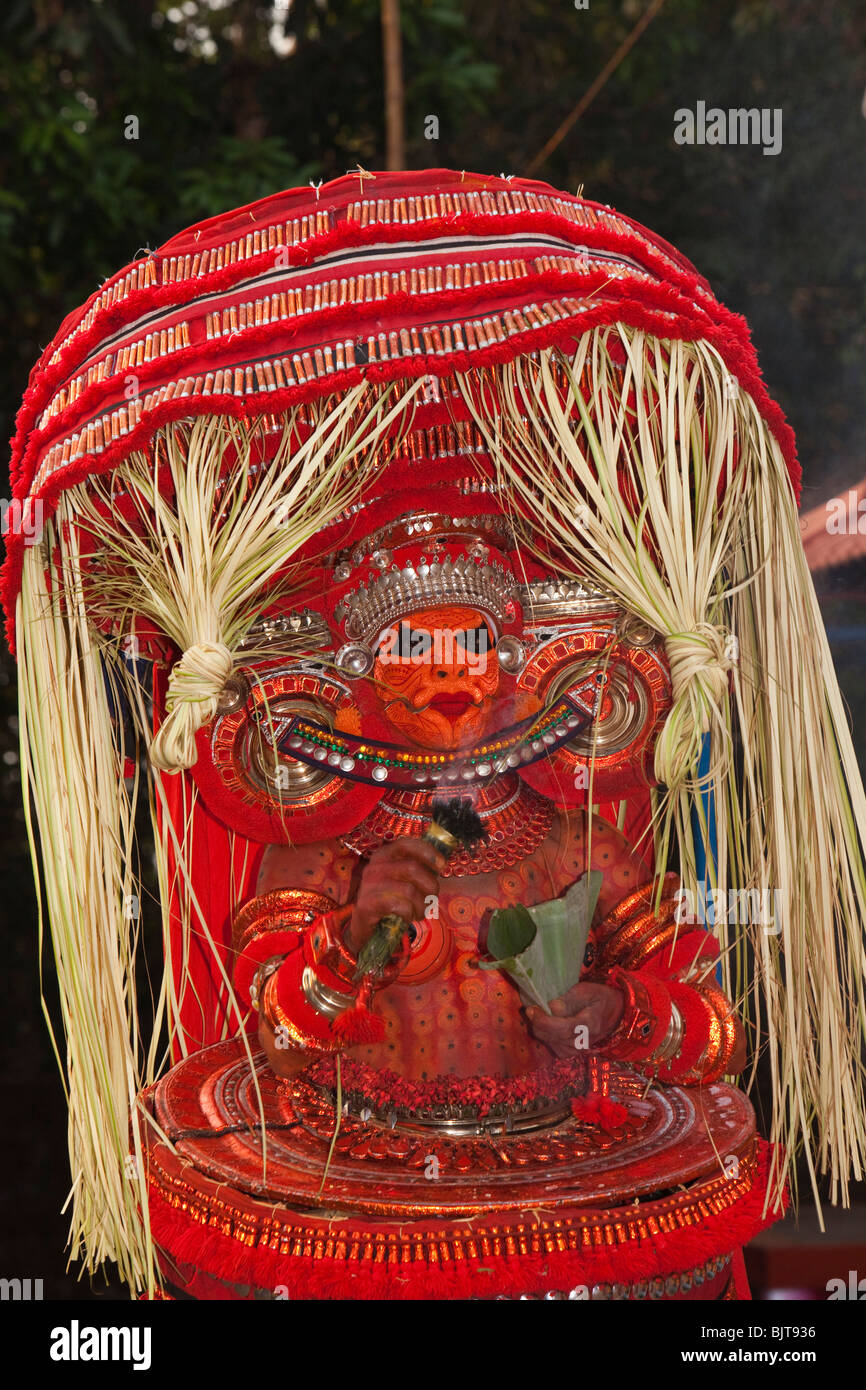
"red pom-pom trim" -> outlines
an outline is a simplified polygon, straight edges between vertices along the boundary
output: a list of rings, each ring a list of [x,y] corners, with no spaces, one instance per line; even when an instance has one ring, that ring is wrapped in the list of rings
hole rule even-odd
[[[578,1121],[594,1125],[602,1129],[607,1133],[613,1133],[629,1122],[629,1112],[625,1106],[599,1093],[591,1093],[583,1097],[576,1097],[571,1100],[571,1111]]]
[[[334,1036],[348,1045],[376,1043],[383,1041],[385,1036],[384,1022],[380,1015],[374,1014],[362,1006],[358,1006],[343,1013],[333,1021],[331,1029]]]

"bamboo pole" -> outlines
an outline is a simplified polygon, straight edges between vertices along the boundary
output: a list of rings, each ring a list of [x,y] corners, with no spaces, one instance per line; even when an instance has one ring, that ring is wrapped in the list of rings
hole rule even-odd
[[[526,169],[526,176],[530,177],[542,166],[586,110],[633,47],[664,4],[664,0],[651,0],[650,4],[623,42],[618,48],[590,86],[537,155],[531,160]]]
[[[382,0],[381,13],[383,44],[386,145],[386,169],[399,170],[405,167],[404,91],[402,67],[400,12],[400,0]]]

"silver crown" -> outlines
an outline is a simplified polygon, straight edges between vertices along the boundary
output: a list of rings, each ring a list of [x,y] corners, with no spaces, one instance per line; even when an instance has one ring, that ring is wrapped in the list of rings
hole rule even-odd
[[[490,616],[500,628],[507,618],[506,611],[516,587],[513,577],[500,566],[462,556],[457,558],[434,559],[391,569],[346,595],[334,611],[337,620],[345,623],[345,636],[366,644],[397,619],[425,607],[439,606],[446,603],[478,608]]]

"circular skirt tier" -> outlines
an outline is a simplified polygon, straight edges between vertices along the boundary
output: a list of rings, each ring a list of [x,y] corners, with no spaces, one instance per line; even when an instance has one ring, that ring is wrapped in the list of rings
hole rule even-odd
[[[625,1066],[594,1061],[589,1072],[594,1092],[617,1104],[604,1110],[605,1129],[585,1104],[551,1127],[531,1133],[451,1135],[342,1114],[336,1142],[334,1101],[302,1078],[280,1083],[258,1051],[252,1069],[242,1039],[207,1048],[180,1063],[143,1096],[156,1125],[148,1126],[149,1221],[169,1288],[198,1299],[469,1299],[526,1298],[706,1300],[747,1297],[739,1248],[783,1213],[765,1202],[772,1150],[756,1137],[753,1111],[743,1093],[721,1082],[697,1089],[652,1086]],[[262,1121],[268,1137],[263,1162]]]

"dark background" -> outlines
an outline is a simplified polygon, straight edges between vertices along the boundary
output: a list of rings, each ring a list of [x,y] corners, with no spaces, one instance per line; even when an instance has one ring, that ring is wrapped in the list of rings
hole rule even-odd
[[[0,20],[0,362],[0,432],[9,437],[30,368],[63,319],[111,273],[187,224],[296,183],[336,177],[358,164],[373,171],[385,165],[381,0],[300,0],[271,6],[247,0],[6,0]],[[710,281],[719,298],[749,320],[770,392],[783,406],[799,438],[806,509],[857,483],[865,473],[866,297],[866,6],[855,0],[668,0],[535,176],[617,207],[676,244]],[[524,174],[639,20],[648,0],[594,0],[582,11],[569,0],[401,0],[407,165]],[[64,1269],[67,1176],[63,1097],[39,1003],[35,903],[20,800],[14,662],[0,648],[0,872],[4,888],[2,1003],[0,1276],[43,1279],[46,1298],[76,1298],[86,1291]],[[865,574],[862,562],[817,579],[863,764]],[[781,108],[783,141],[776,157],[749,146],[677,146],[673,138],[675,110],[709,106]],[[837,1246],[856,1241],[857,1213],[841,1218]],[[439,139],[424,138],[431,114],[439,119]],[[138,120],[138,139],[125,139],[129,115]],[[52,993],[50,950],[46,959],[47,993]]]

